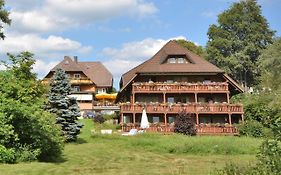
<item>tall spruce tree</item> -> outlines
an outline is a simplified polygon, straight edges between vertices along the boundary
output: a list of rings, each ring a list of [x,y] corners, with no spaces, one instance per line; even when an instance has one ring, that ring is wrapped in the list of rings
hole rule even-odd
[[[270,30],[267,20],[261,15],[261,8],[255,0],[242,0],[239,2],[233,3],[233,5],[218,16],[218,24],[209,26],[208,35],[209,38],[206,49],[207,53],[207,59],[219,67],[223,69],[229,74],[245,86],[251,86],[257,83],[258,77],[260,74],[257,64],[261,51],[273,42],[274,31]]]
[[[48,110],[53,113],[56,114],[56,118],[57,124],[61,125],[62,132],[67,142],[71,141],[75,141],[77,139],[77,135],[79,134],[82,127],[82,124],[78,123],[77,121],[77,117],[80,116],[80,111],[79,107],[75,98],[69,97],[71,90],[71,86],[69,82],[68,77],[64,70],[59,68],[60,69],[57,69],[51,81],[50,86],[48,102]]]

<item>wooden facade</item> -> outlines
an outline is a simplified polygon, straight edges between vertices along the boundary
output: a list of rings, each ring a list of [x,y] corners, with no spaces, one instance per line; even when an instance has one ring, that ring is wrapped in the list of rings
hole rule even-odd
[[[243,106],[240,104],[231,104],[230,99],[232,95],[242,92],[241,88],[232,79],[225,75],[223,71],[199,57],[193,55],[173,41],[170,41],[155,55],[151,59],[140,65],[123,75],[120,84],[121,90],[119,94],[118,100],[120,107],[120,121],[123,126],[123,130],[127,131],[131,128],[139,128],[142,110],[146,110],[150,124],[148,131],[157,132],[173,132],[174,121],[178,114],[183,111],[191,114],[196,125],[198,134],[237,134],[237,128],[233,125],[243,121]],[[185,55],[181,57],[191,60],[189,61],[180,61],[184,63],[169,64],[165,58],[177,57],[179,55]]]
[[[70,83],[72,88],[71,96],[76,98],[81,111],[93,111],[95,106],[99,103],[95,99],[95,94],[99,93],[99,91],[106,92],[112,89],[113,78],[110,72],[99,62],[78,62],[78,58],[74,56],[74,60],[67,56],[65,56],[63,61],[54,67],[45,77],[42,81],[44,84],[48,84],[53,76],[57,68],[61,68],[65,71],[69,78]]]

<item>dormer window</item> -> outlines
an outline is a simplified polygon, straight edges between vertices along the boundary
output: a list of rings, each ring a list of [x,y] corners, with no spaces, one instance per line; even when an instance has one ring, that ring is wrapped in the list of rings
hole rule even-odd
[[[80,79],[81,78],[80,74],[74,74],[74,79]]]
[[[177,64],[191,63],[186,57],[185,55],[176,55],[174,56],[167,57],[169,58],[167,60],[166,63]]]
[[[185,59],[181,57],[180,56],[177,60],[178,63],[185,63]]]
[[[176,63],[176,58],[172,58],[174,57],[168,59],[169,64],[170,63]]]

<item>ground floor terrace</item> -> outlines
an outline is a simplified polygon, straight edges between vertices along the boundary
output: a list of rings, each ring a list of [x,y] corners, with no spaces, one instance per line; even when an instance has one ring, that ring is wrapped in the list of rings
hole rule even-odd
[[[174,128],[174,123],[175,119],[182,110],[190,114],[196,126],[198,134],[220,134],[229,135],[237,134],[238,131],[235,125],[243,121],[243,109],[242,105],[235,104],[186,104],[162,105],[147,105],[143,106],[136,104],[124,104],[120,106],[121,111],[121,115],[120,122],[121,122],[123,131],[128,131],[133,128],[139,128],[141,120],[142,113],[142,109],[146,110],[150,127],[147,131],[156,132],[173,132]]]

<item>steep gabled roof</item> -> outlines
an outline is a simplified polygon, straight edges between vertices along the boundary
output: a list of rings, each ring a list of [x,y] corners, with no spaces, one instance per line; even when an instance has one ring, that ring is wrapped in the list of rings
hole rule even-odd
[[[101,62],[78,62],[78,64],[81,68],[84,74],[89,78],[98,86],[112,86],[113,81],[113,77],[112,75]]]
[[[126,73],[122,75],[122,79],[121,80],[123,84],[123,87],[127,86],[135,75],[139,73],[224,73],[224,71],[209,62],[197,55],[191,52],[187,49],[178,44],[176,41],[170,41],[162,47],[153,57],[136,67],[132,69]],[[173,56],[174,55],[183,55],[192,63],[184,64],[167,64],[163,63],[165,59],[169,56]]]
[[[63,61],[62,61],[52,69],[50,70],[52,71],[56,71],[56,69],[60,68],[67,72],[72,72],[70,71],[77,72],[81,71],[81,70],[80,66],[73,61],[69,56],[65,56]]]
[[[52,69],[51,68],[51,72],[57,71],[55,70],[58,68],[62,68],[64,71],[69,72],[82,72],[95,84],[100,87],[111,87],[113,82],[113,77],[112,75],[101,62],[78,62],[73,61],[70,57],[66,56],[65,56],[63,61],[62,61]]]

